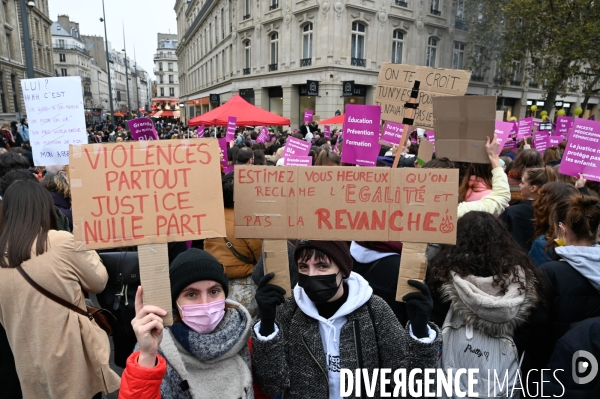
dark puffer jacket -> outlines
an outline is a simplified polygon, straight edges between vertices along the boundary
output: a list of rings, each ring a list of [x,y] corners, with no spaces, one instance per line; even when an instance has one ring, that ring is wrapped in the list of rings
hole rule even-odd
[[[295,300],[293,296],[277,309],[276,323],[279,327],[279,332],[270,342],[257,339],[254,329],[252,333],[253,345],[253,362],[254,376],[256,381],[265,394],[272,396],[282,393],[286,399],[329,399],[329,388],[326,358],[321,338],[318,321],[306,315],[298,306]],[[361,367],[371,370],[376,368],[407,369],[407,373],[414,368],[432,368],[436,366],[437,356],[441,342],[441,333],[437,326],[430,324],[437,334],[437,338],[433,343],[425,344],[413,339],[403,328],[392,311],[383,299],[373,295],[366,303],[347,316],[347,320],[340,332],[340,368],[354,370]],[[379,381],[375,393],[380,393]]]

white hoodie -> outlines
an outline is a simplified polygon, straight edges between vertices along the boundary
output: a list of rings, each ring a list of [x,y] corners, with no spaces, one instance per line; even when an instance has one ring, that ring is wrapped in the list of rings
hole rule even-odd
[[[348,299],[329,320],[320,316],[315,305],[308,297],[302,288],[298,285],[293,289],[295,298],[298,306],[307,316],[319,321],[319,329],[323,346],[325,352],[328,372],[330,398],[341,398],[340,387],[340,356],[339,345],[341,329],[347,321],[347,315],[353,312],[363,305],[371,298],[373,291],[366,280],[357,273],[352,272],[348,278],[344,280],[348,287]]]

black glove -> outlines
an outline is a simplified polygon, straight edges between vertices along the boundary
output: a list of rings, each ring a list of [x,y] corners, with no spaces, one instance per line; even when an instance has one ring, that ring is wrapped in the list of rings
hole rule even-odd
[[[265,337],[271,335],[275,330],[276,307],[285,302],[284,296],[286,292],[282,287],[267,283],[274,277],[274,273],[269,273],[260,280],[255,296],[259,310],[261,319],[260,334]]]
[[[415,292],[407,294],[402,298],[406,305],[412,329],[412,333],[418,338],[428,337],[428,323],[433,307],[433,301],[428,288],[426,285],[416,280],[408,280],[408,284],[420,290],[422,292]]]

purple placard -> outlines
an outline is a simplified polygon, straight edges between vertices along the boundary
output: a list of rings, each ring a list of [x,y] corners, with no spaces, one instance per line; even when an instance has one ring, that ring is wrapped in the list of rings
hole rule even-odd
[[[600,181],[600,161],[596,151],[600,142],[600,122],[578,118],[575,122],[574,126],[570,134],[568,141],[560,166],[559,172],[566,175],[578,177],[578,173],[582,173],[587,180]]]
[[[426,133],[425,133],[427,141],[431,143],[435,143],[435,132],[432,130],[428,130],[430,131],[426,131]]]
[[[313,157],[309,156],[289,156],[285,158],[284,159],[284,166],[312,166]]]
[[[527,118],[522,118],[519,122],[518,124],[517,141],[521,141],[523,138],[527,138],[531,137],[532,128],[533,124],[533,120],[532,116]]]
[[[557,117],[556,122],[556,129],[555,133],[565,138],[567,138],[569,134],[569,132],[573,125],[573,118],[568,116],[565,116],[561,117]]]
[[[196,132],[197,136],[197,138],[202,138],[204,137],[204,133],[205,127],[206,126],[202,125],[201,126],[197,128]]]
[[[542,122],[542,120],[536,119],[534,119],[533,122],[533,128],[534,126],[535,130],[539,130],[540,125]]]
[[[513,124],[512,123],[495,120],[495,133],[497,137],[498,142],[500,146],[498,154],[500,154],[505,144],[509,139],[510,134],[513,128]]]
[[[381,146],[379,142],[381,107],[373,105],[355,105],[347,104],[344,125],[344,145],[342,153],[342,162],[350,164],[375,167],[378,154]]]
[[[547,138],[548,142],[548,147],[556,147],[565,140],[563,138],[562,136],[550,136]]]
[[[128,121],[128,124],[131,134],[135,141],[155,140],[159,140],[158,135],[153,122],[150,118],[137,118]]]
[[[331,127],[328,125],[327,124],[324,128],[324,137],[327,139],[331,139]]]
[[[228,119],[227,129],[226,134],[226,141],[229,142],[234,140],[235,136],[237,117],[233,116],[229,116]]]
[[[304,115],[304,121],[305,123],[309,123],[312,122],[313,118],[314,112],[313,110],[305,110]]]
[[[383,133],[381,136],[381,141],[388,143],[392,145],[399,145],[403,131],[404,125],[395,122],[387,121],[384,127]]]
[[[311,147],[311,143],[309,143],[303,140],[297,139],[293,137],[288,137],[286,143],[283,153],[282,157],[286,158],[290,156],[296,157],[301,156],[307,156],[309,152]]]
[[[225,138],[220,138],[218,140],[221,151],[223,155],[223,161],[221,161],[221,165],[223,165],[225,169],[226,168],[228,167],[228,148],[227,139]]]
[[[269,135],[268,131],[266,127],[261,128],[261,132],[257,138],[256,142],[259,143],[265,143],[269,141]]]
[[[517,147],[517,143],[511,136],[504,144],[504,148],[509,149],[516,149]]]
[[[546,138],[549,137],[549,131],[539,131],[534,133],[533,141],[533,145],[535,149],[536,149],[540,152],[544,152],[547,147],[547,143],[548,145]]]

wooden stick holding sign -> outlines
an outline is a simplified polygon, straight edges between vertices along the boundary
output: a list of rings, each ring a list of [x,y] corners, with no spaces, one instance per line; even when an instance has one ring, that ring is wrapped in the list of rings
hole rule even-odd
[[[392,168],[395,169],[397,168],[401,155],[402,149],[406,141],[410,128],[414,122],[415,113],[419,105],[417,102],[418,94],[419,93],[420,81],[415,81],[411,92],[411,96],[408,102],[404,104],[404,108],[407,108],[406,115],[403,119],[404,128],[399,145],[398,151],[397,151]]]
[[[265,239],[263,242],[263,262],[265,275],[272,272],[276,275],[268,283],[284,288],[286,292],[284,296],[287,298],[292,296],[292,289],[290,279],[287,240],[269,240]]]
[[[399,275],[397,285],[396,301],[403,302],[402,298],[407,294],[413,292],[419,292],[419,290],[409,285],[407,280],[417,280],[423,282],[425,278],[426,268],[426,253],[427,243],[416,243],[404,242],[403,244]]]
[[[143,293],[143,299],[144,305],[152,305],[157,306],[167,311],[167,315],[163,317],[163,326],[171,326],[173,323],[173,318],[171,292],[169,272],[168,244],[162,243],[160,244],[147,244],[138,246],[138,252],[141,284],[144,288]]]

